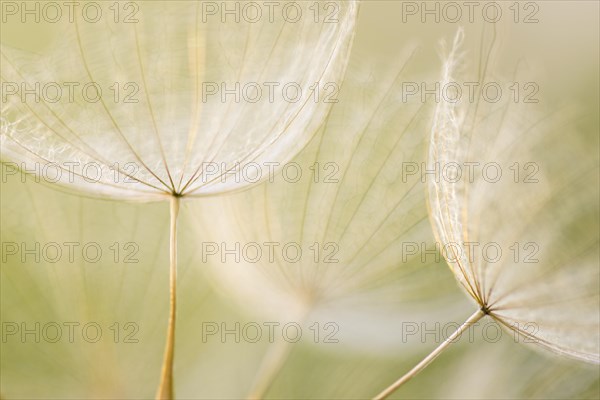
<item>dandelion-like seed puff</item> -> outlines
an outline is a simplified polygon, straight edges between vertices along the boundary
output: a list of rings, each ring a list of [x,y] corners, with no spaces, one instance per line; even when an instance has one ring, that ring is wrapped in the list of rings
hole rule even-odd
[[[129,20],[105,18],[93,23],[83,19],[61,20],[56,45],[44,54],[33,54],[2,44],[2,93],[1,159],[29,173],[43,175],[51,169],[53,173],[51,181],[75,193],[120,200],[145,201],[168,200],[171,204],[170,276],[171,306],[165,358],[158,398],[171,398],[176,294],[176,225],[180,198],[203,197],[240,189],[267,176],[269,171],[291,158],[307,143],[324,119],[341,83],[353,37],[358,5],[356,1],[333,2],[335,14],[326,19],[316,18],[305,9],[302,18],[263,18],[258,21],[239,21],[205,12],[203,2],[180,2],[155,1],[139,3],[139,11]],[[235,173],[251,163],[255,167],[250,175],[241,178]]]
[[[598,186],[593,183],[598,167],[598,155],[586,148],[584,136],[575,123],[577,114],[568,109],[542,114],[540,104],[522,97],[515,101],[512,94],[500,102],[483,101],[480,94],[474,102],[443,99],[437,106],[432,124],[428,165],[431,170],[453,166],[455,173],[428,181],[430,219],[446,260],[459,283],[476,302],[478,309],[458,330],[409,372],[380,394],[377,398],[386,397],[428,365],[445,348],[482,317],[489,316],[521,340],[582,361],[598,364],[600,360],[600,293],[598,203]],[[443,66],[441,86],[457,81],[464,58],[460,53],[464,33],[460,30]],[[467,174],[467,165],[480,166],[478,173]],[[457,166],[462,167],[462,175],[457,174]],[[493,83],[495,77],[483,75]],[[483,65],[491,62],[489,54]],[[504,86],[504,94],[511,92]]]
[[[273,179],[249,190],[210,200],[197,209],[198,219],[208,228],[215,213],[227,215],[225,222],[209,232],[210,237],[201,234],[206,230],[200,222],[196,227],[211,274],[218,288],[247,308],[248,312],[268,317],[303,322],[308,319],[339,322],[340,330],[347,334],[349,325],[359,340],[353,341],[350,334],[344,338],[345,345],[359,343],[362,351],[385,350],[398,345],[400,324],[413,318],[423,318],[422,310],[437,310],[427,317],[434,321],[452,314],[457,309],[449,299],[455,289],[432,260],[424,266],[419,253],[409,246],[434,242],[428,224],[424,185],[419,174],[407,174],[407,167],[425,164],[427,131],[431,110],[429,104],[403,98],[402,83],[415,78],[413,57],[417,51],[407,47],[398,57],[398,62],[377,70],[352,56],[344,83],[344,94],[332,110],[323,127],[306,148]],[[249,398],[263,398],[281,370],[293,345],[278,340],[270,346],[249,390]],[[216,246],[240,244],[247,256],[234,259],[216,251]],[[401,347],[407,351],[419,349],[412,343]]]

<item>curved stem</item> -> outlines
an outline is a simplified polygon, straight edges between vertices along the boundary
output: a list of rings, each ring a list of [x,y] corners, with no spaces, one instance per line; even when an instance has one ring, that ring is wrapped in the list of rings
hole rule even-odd
[[[272,343],[266,353],[256,374],[250,391],[247,399],[251,400],[262,399],[265,395],[286,362],[290,353],[292,343],[280,337],[277,341]],[[307,308],[303,308],[299,314],[300,317],[298,321],[301,326],[305,322],[307,315]]]
[[[452,343],[456,341],[460,338],[461,334],[487,314],[483,310],[479,309],[464,322],[458,329],[427,356],[408,372],[375,397],[374,400],[381,400],[385,399],[405,383],[415,376],[426,367],[447,347]]]
[[[291,349],[291,344],[287,341],[280,339],[270,347],[261,364],[247,399],[262,399],[268,390],[287,359]]]
[[[177,218],[179,210],[179,197],[172,196],[170,202],[170,307],[167,332],[167,336],[160,382],[156,396],[156,400],[169,400],[173,398],[173,369],[176,313],[176,290],[177,268]]]

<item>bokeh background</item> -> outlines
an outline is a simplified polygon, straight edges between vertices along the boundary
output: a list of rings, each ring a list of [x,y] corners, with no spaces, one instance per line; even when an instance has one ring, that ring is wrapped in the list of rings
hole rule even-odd
[[[63,327],[63,337],[54,344],[42,338],[37,344],[30,334],[25,341],[10,336],[0,342],[0,397],[7,399],[54,398],[153,398],[162,358],[168,303],[168,208],[166,204],[132,204],[79,197],[36,182],[33,176],[3,175],[1,186],[1,243],[98,243],[105,253],[100,262],[91,264],[76,256],[75,262],[48,263],[3,256],[0,277],[1,318],[4,333],[6,323],[44,324],[55,322]],[[276,319],[242,306],[241,301],[209,273],[201,258],[198,243],[203,240],[202,229],[220,225],[218,214],[202,215],[219,199],[183,201],[180,219],[178,315],[175,375],[176,398],[245,398],[270,343],[265,339],[252,343],[227,339],[224,343],[215,336],[203,341],[203,322],[226,323],[230,329],[237,323],[290,322],[293,318]],[[547,110],[575,104],[585,117],[579,122],[592,150],[597,152],[599,136],[599,3],[594,1],[539,1],[538,24],[514,23],[508,14],[496,27],[500,48],[493,69],[510,76],[517,65],[540,86],[540,96]],[[338,343],[312,343],[311,319],[304,325],[302,340],[291,346],[289,357],[266,395],[271,398],[370,398],[419,361],[436,344],[433,336],[403,344],[399,327],[402,321],[422,322],[388,309],[373,319],[346,318],[340,310]],[[454,345],[422,373],[393,395],[399,398],[484,398],[595,399],[600,395],[599,367],[566,360],[518,343],[505,330],[498,342],[485,341],[476,329],[473,341],[464,340]],[[475,23],[421,22],[417,16],[402,22],[402,1],[363,1],[348,75],[368,67],[375,79],[413,45],[418,49],[409,66],[415,79],[437,76],[440,66],[440,39],[450,40],[460,25],[465,29],[465,57],[477,62],[493,28],[476,13]],[[423,285],[423,297],[444,297],[443,309],[413,306],[443,322],[462,322],[474,309],[445,264],[438,263],[434,282]],[[10,21],[2,24],[2,43],[39,52],[53,40],[53,25]],[[82,339],[80,327],[92,321],[102,326],[102,337],[95,344]],[[73,343],[68,342],[64,322],[78,322]],[[135,248],[137,262],[124,263],[124,255]],[[116,263],[109,248],[116,242],[121,249]],[[134,327],[136,343],[126,343],[124,338]],[[117,322],[120,336],[115,344],[113,325]],[[502,2],[502,9],[508,13],[509,2]]]

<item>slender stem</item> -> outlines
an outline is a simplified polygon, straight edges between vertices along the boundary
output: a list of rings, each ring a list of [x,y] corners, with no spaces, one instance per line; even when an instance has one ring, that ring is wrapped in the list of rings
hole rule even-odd
[[[248,399],[262,399],[269,388],[288,357],[290,350],[290,342],[280,339],[271,345],[264,358],[253,382]]]
[[[291,342],[280,338],[272,343],[267,351],[255,376],[251,389],[247,398],[253,400],[262,399],[269,389],[288,358],[291,348]],[[307,313],[305,308],[300,313],[301,317],[299,321],[300,325],[304,323]]]
[[[449,337],[427,356],[408,372],[375,397],[374,400],[381,400],[385,399],[405,383],[415,376],[426,367],[447,347],[452,343],[459,339],[462,333],[486,315],[483,310],[479,309],[471,316]]]
[[[176,291],[177,269],[177,218],[179,210],[179,197],[172,196],[170,202],[170,307],[165,350],[160,382],[156,396],[156,400],[169,400],[173,399],[173,369],[176,313]]]

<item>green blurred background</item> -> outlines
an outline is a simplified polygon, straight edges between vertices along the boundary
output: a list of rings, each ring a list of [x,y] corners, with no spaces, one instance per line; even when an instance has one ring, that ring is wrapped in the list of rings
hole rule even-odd
[[[23,262],[13,256],[1,261],[1,319],[4,331],[6,323],[46,324],[54,321],[63,327],[63,338],[54,344],[42,339],[37,344],[30,334],[25,342],[12,335],[1,343],[0,368],[0,394],[4,399],[47,398],[152,398],[158,381],[167,312],[168,212],[167,204],[131,204],[78,197],[35,183],[33,177],[14,176],[1,180],[1,242],[29,243],[97,242],[105,252],[99,263],[84,262],[79,256],[74,263]],[[198,252],[192,207],[201,212],[203,199],[183,203],[180,232],[179,303],[175,373],[176,397],[181,399],[204,398],[244,398],[269,343],[264,340],[254,343],[211,338],[203,344],[201,323],[209,321],[228,324],[273,321],[246,314],[206,276]],[[523,75],[540,84],[540,95],[551,109],[567,102],[577,105],[588,117],[582,123],[591,147],[598,148],[599,86],[599,3],[595,1],[539,1],[539,24],[512,23],[508,17],[496,26],[502,49],[493,67],[510,75],[519,61],[525,64]],[[515,343],[506,331],[498,343],[485,342],[479,335],[471,344],[466,339],[451,348],[419,376],[393,395],[399,398],[599,398],[599,367],[562,359]],[[424,356],[434,345],[426,342],[410,353],[390,345],[386,351],[346,343],[353,326],[341,325],[337,344],[313,345],[306,339],[293,346],[290,357],[268,393],[268,398],[365,398],[373,396]],[[411,65],[414,75],[439,73],[439,40],[452,38],[459,25],[465,27],[467,56],[477,60],[481,41],[492,27],[479,18],[473,23],[421,23],[415,16],[402,23],[402,3],[393,1],[363,1],[349,73],[357,60],[367,60],[375,71],[395,61],[410,44],[420,49]],[[2,24],[2,43],[34,51],[41,49],[53,40],[52,24],[26,24],[10,21]],[[103,336],[94,344],[82,339],[80,327],[91,321],[100,324]],[[456,308],[465,319],[474,307],[455,284]],[[126,243],[135,243],[137,263],[123,263]],[[137,343],[124,343],[127,322],[135,323]],[[64,322],[79,322],[73,344],[67,340]],[[373,327],[376,332],[395,329],[398,316],[390,315],[390,324]],[[438,273],[452,285],[454,277],[442,262]],[[119,259],[115,262],[110,247],[115,241],[120,247]],[[119,338],[115,344],[113,324],[118,323]],[[432,286],[430,296],[437,296]]]

